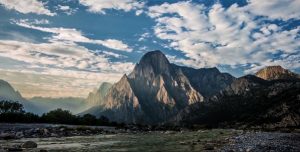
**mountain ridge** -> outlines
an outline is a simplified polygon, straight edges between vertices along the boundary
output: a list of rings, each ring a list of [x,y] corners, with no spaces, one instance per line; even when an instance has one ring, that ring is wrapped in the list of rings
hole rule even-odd
[[[299,79],[300,77],[300,75],[292,72],[278,65],[274,66],[268,66],[261,69],[257,72],[255,74],[256,76],[266,80],[270,80],[283,79]]]
[[[231,83],[235,78],[229,74],[221,73],[217,68],[203,69],[195,69],[187,67],[178,66],[169,62],[165,55],[160,51],[156,50],[151,52],[146,53],[136,65],[131,73],[122,77],[120,81],[114,84],[109,90],[105,98],[106,105],[103,106],[104,110],[100,108],[98,112],[94,111],[98,116],[103,115],[107,117],[113,121],[129,123],[145,123],[153,124],[166,121],[171,117],[177,114],[181,110],[187,106],[197,102],[201,102],[206,98],[219,91],[223,88]],[[208,85],[212,83],[211,88],[202,89],[204,88],[202,86]],[[217,81],[211,79],[212,75],[218,77]],[[197,79],[197,75],[201,75],[201,77]]]

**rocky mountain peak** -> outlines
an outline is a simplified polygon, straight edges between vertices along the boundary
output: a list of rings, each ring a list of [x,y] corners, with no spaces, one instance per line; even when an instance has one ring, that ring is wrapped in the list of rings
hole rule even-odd
[[[152,51],[147,53],[142,57],[140,61],[136,66],[133,73],[144,74],[142,75],[156,74],[154,75],[161,74],[165,74],[169,75],[170,69],[170,64],[168,60],[164,54],[160,51],[156,50],[157,51]]]
[[[256,76],[266,80],[270,80],[283,79],[295,79],[300,78],[299,75],[288,70],[283,68],[284,67],[278,66],[268,66],[260,70],[255,74]]]

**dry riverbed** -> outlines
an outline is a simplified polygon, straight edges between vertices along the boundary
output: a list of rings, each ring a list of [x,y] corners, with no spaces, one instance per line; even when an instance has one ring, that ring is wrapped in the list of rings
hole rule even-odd
[[[148,129],[140,130],[135,128],[127,129],[118,129],[111,127],[72,126],[64,125],[26,124],[0,124],[0,151],[31,151],[35,152],[42,151],[100,151],[134,151],[138,152],[143,151],[145,152],[150,151],[227,151],[293,151],[300,151],[300,134],[298,133],[261,132],[253,131],[245,131],[230,129],[221,129],[203,130],[191,131],[182,129],[178,131],[171,131],[166,129],[162,130],[154,130]],[[9,132],[11,137],[5,137]]]

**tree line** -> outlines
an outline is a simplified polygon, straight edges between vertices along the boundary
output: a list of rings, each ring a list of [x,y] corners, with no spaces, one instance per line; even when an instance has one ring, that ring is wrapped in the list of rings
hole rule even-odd
[[[120,125],[115,122],[110,122],[108,118],[102,116],[98,118],[95,116],[90,114],[86,114],[82,116],[77,115],[73,115],[70,111],[61,109],[57,109],[44,114],[41,116],[29,112],[25,112],[23,105],[18,102],[4,100],[6,101],[0,101],[0,122],[5,123],[47,123],[60,124],[81,125],[100,125],[113,126]]]

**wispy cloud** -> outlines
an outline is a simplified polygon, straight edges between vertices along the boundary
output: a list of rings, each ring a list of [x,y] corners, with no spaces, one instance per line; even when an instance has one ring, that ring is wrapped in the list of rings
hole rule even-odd
[[[300,1],[298,0],[273,0],[269,1],[267,0],[263,1],[259,0],[248,0],[249,4],[247,7],[247,8],[251,13],[262,16],[265,16],[271,19],[280,19],[284,20],[295,19],[300,19],[300,9],[299,11]]]
[[[71,43],[76,42],[88,43],[101,45],[111,49],[120,50],[130,52],[132,51],[132,48],[131,48],[126,44],[119,40],[112,39],[100,40],[91,39],[85,36],[84,36],[82,32],[77,30],[78,29],[70,28],[58,28],[52,27],[50,28],[46,27],[42,27],[33,25],[25,20],[21,20],[17,21],[14,21],[14,23],[20,26],[45,32],[53,33],[54,34],[50,39],[50,41],[54,42],[59,41],[63,41]]]
[[[32,64],[33,65],[39,65],[42,67],[67,68],[74,68],[80,70],[94,71],[105,72],[125,73],[133,65],[132,63],[112,62],[107,58],[102,55],[96,55],[86,48],[75,44],[68,44],[61,42],[41,43],[35,44],[35,43],[15,41],[5,40],[0,40],[0,56]]]
[[[24,14],[33,13],[41,15],[44,15],[53,16],[57,14],[52,12],[46,8],[43,2],[36,0],[0,0],[0,4],[2,4],[5,8],[15,10],[19,12]]]
[[[135,0],[79,0],[79,1],[82,5],[87,6],[89,11],[95,13],[97,13],[106,14],[105,10],[112,9],[118,10],[122,10],[126,12],[133,10],[137,10],[137,14],[138,16],[141,12],[141,8],[145,7],[144,6],[144,2],[142,2]]]
[[[25,42],[5,40],[0,40],[0,56],[3,58],[7,58],[12,60],[21,62],[22,64],[11,65],[9,69],[5,68],[0,69],[1,78],[13,83],[26,97],[39,96],[51,96],[55,97],[68,96],[76,96],[85,97],[89,91],[98,86],[100,83],[105,81],[110,82],[115,82],[125,73],[130,72],[134,66],[134,64],[130,62],[111,62],[109,58],[106,54],[101,55],[92,53],[92,51],[82,46],[74,44],[66,44],[62,42],[39,43],[37,44],[29,42]],[[3,76],[9,72],[12,74],[8,76]],[[20,73],[25,76],[20,79]]]

